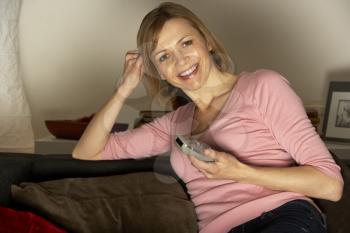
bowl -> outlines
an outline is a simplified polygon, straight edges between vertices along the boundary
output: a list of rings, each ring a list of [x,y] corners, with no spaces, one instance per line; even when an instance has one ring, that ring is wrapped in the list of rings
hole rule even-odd
[[[53,134],[56,138],[63,139],[69,139],[76,140],[80,139],[80,138],[87,126],[89,122],[84,122],[69,120],[46,120],[45,123],[47,128],[51,134]]]
[[[92,116],[88,117],[84,117],[76,120],[45,120],[45,124],[50,133],[56,137],[56,138],[63,139],[79,140],[89,123],[92,118]],[[128,124],[124,123],[115,123],[111,131],[111,132],[115,132],[124,131],[128,129]]]

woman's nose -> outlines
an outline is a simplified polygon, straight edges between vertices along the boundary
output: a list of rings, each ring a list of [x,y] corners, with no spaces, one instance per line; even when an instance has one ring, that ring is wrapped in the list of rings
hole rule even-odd
[[[186,65],[188,60],[188,57],[186,53],[182,51],[179,51],[175,53],[176,65],[181,66]]]

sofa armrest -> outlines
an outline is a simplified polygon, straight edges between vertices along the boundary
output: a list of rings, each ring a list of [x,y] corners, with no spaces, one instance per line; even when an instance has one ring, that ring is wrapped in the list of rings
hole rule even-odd
[[[38,159],[33,163],[32,170],[32,181],[38,182],[56,179],[80,177],[91,177],[115,175],[138,172],[154,171],[159,173],[176,177],[176,176],[170,165],[169,158],[159,156],[136,160],[132,159],[118,160],[103,160],[97,161],[72,159],[72,157],[58,159],[45,156]]]
[[[12,184],[18,184],[22,182],[37,182],[67,178],[84,177],[91,177],[117,175],[121,174],[150,171],[172,176],[178,180],[185,190],[185,184],[177,177],[170,164],[169,156],[165,155],[136,160],[131,159],[123,160],[109,160],[93,161],[73,159],[71,155],[42,155],[7,153],[0,153],[0,205],[5,206],[9,206],[11,202],[10,188]]]

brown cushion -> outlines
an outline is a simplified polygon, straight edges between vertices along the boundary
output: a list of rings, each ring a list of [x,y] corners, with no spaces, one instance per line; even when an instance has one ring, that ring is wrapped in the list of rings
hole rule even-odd
[[[334,157],[338,165],[340,165],[344,182],[344,186],[343,195],[340,201],[336,202],[329,201],[325,200],[315,200],[318,205],[326,215],[328,232],[331,233],[346,233],[350,232],[350,223],[349,219],[350,211],[350,171],[348,166],[334,155]]]
[[[12,185],[12,195],[15,202],[28,207],[71,232],[97,233],[120,232],[136,233],[145,232],[150,232],[154,233],[159,232],[165,233],[172,232],[176,233],[197,232],[196,216],[194,211],[194,207],[179,183],[175,179],[171,177],[149,172],[104,177],[84,178],[72,178],[36,183],[23,183],[18,186]]]

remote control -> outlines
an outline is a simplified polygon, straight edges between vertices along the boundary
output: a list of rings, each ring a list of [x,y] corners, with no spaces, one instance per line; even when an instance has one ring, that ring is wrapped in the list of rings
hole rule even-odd
[[[203,152],[204,152],[205,149],[210,148],[207,144],[203,143],[200,142],[195,139],[182,136],[179,136],[178,134],[175,141],[177,145],[185,154],[193,156],[202,161],[209,162],[213,162],[216,160],[215,159],[205,156]]]

